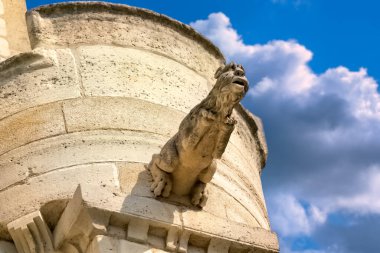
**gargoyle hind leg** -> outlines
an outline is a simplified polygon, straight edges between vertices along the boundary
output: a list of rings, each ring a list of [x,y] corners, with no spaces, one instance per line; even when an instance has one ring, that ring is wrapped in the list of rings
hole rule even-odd
[[[197,206],[203,208],[205,205],[208,199],[208,191],[206,187],[208,182],[210,182],[216,170],[216,163],[217,162],[213,161],[212,162],[209,167],[208,167],[201,172],[198,179],[199,179],[197,183],[193,186],[191,199],[191,203],[195,206]]]
[[[172,189],[172,180],[170,174],[167,172],[172,172],[171,166],[169,165],[162,159],[160,154],[154,154],[151,161],[148,166],[149,171],[150,170],[153,180],[153,182],[151,186],[151,190],[154,194],[156,198],[160,196],[164,197],[168,197],[169,196]]]

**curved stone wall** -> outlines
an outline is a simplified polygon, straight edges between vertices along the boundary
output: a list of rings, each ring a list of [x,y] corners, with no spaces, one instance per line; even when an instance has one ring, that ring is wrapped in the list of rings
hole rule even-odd
[[[210,197],[204,210],[195,210],[184,199],[155,200],[150,190],[150,177],[144,166],[171,136],[176,132],[181,121],[191,108],[204,98],[214,83],[213,72],[225,61],[219,50],[189,27],[164,16],[149,11],[126,6],[100,3],[67,3],[36,8],[28,13],[27,20],[33,51],[15,56],[0,64],[0,167],[0,238],[10,239],[5,225],[19,217],[37,210],[52,201],[69,199],[79,183],[82,187],[86,205],[114,212],[129,214],[211,235],[216,235],[276,251],[278,246],[276,236],[271,233],[260,178],[260,174],[266,158],[266,145],[259,119],[239,107],[234,113],[238,123],[209,188]]]

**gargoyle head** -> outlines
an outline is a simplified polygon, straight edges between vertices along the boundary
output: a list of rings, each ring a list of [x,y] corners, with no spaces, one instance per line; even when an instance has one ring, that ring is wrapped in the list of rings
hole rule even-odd
[[[226,92],[235,94],[235,96],[240,98],[239,101],[243,97],[248,90],[248,81],[245,75],[245,71],[242,65],[232,62],[228,64],[220,67],[219,67],[215,74],[217,81],[214,88],[217,89],[222,93]]]

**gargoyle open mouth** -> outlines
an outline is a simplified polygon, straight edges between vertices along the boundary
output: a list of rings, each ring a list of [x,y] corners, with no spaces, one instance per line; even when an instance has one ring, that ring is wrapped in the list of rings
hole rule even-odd
[[[248,81],[244,78],[239,77],[235,77],[233,80],[233,83],[243,87],[246,87],[248,83]]]

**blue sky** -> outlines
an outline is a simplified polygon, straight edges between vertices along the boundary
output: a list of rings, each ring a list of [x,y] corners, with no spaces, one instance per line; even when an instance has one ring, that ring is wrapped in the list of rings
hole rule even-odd
[[[243,103],[250,110],[263,119],[269,150],[269,161],[263,173],[263,184],[272,227],[279,234],[282,253],[355,253],[380,252],[378,237],[380,233],[380,96],[379,92],[380,66],[377,61],[380,57],[380,1],[372,0],[353,1],[333,0],[244,0],[236,1],[218,0],[188,1],[160,0],[126,0],[117,2],[150,9],[167,15],[191,25],[219,46],[228,59],[243,63],[251,83],[251,88]],[[26,3],[31,8],[50,1],[30,0]]]

